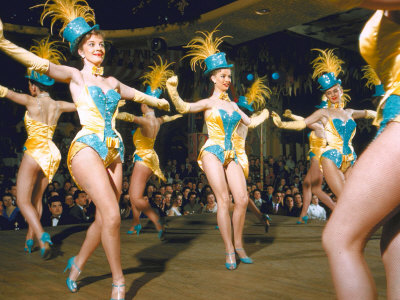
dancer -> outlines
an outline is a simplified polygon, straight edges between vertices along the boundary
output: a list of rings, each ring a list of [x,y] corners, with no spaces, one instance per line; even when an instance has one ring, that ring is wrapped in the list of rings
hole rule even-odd
[[[242,168],[246,179],[248,178],[249,172],[249,167],[248,158],[245,149],[245,142],[249,128],[254,128],[263,123],[269,117],[269,110],[264,109],[256,113],[251,116],[251,122],[249,126],[247,126],[240,122],[232,137],[233,144],[235,149],[238,161]],[[248,114],[254,111],[253,106],[258,107],[263,107],[265,104],[265,97],[270,98],[271,91],[265,84],[265,77],[257,78],[251,86],[245,96],[240,96],[237,105],[242,109],[244,113]],[[265,226],[265,232],[269,232],[270,220],[268,214],[262,214],[253,201],[249,199],[248,203],[248,207]]]
[[[400,191],[398,181],[400,174],[400,169],[396,161],[400,154],[400,84],[400,75],[399,52],[400,40],[398,36],[400,28],[400,1],[365,0],[357,2],[363,7],[373,9],[387,9],[376,11],[367,22],[359,38],[360,53],[369,65],[374,69],[381,80],[386,92],[378,108],[378,113],[375,123],[380,125],[377,136],[359,158],[339,198],[338,203],[325,228],[322,238],[323,245],[328,257],[334,285],[338,299],[377,299],[378,295],[374,281],[364,256],[364,249],[370,237],[383,224],[380,248],[386,274],[387,286],[387,299],[400,299],[399,283],[400,279],[400,220],[399,215]],[[354,4],[355,1],[340,1],[344,4]]]
[[[71,269],[66,282],[71,292],[77,292],[76,280],[88,259],[101,241],[111,269],[113,283],[112,284],[111,298],[120,299],[124,297],[125,291],[125,283],[120,260],[120,216],[118,202],[122,186],[122,175],[123,143],[114,126],[118,103],[121,97],[141,103],[146,103],[156,106],[169,108],[168,102],[144,94],[121,83],[113,77],[103,77],[101,65],[105,56],[104,38],[98,30],[99,25],[90,26],[87,22],[95,22],[93,11],[85,1],[73,0],[55,0],[44,3],[44,11],[41,17],[41,22],[47,16],[53,16],[52,25],[58,20],[63,21],[64,25],[61,30],[65,39],[70,42],[70,49],[72,54],[81,56],[83,63],[83,70],[67,66],[57,65],[36,56],[4,39],[2,32],[2,23],[0,33],[0,49],[23,64],[69,85],[73,101],[77,107],[82,127],[73,141],[68,154],[68,166],[74,180],[89,196],[96,206],[96,213],[95,220],[88,229],[86,237],[78,255],[69,259],[68,264],[65,270]]]
[[[301,213],[296,224],[307,224],[308,220],[307,211],[312,199],[312,195],[315,194],[329,209],[333,210],[335,206],[335,202],[331,199],[329,195],[322,190],[323,175],[320,161],[321,155],[324,151],[326,146],[326,141],[324,128],[320,122],[312,124],[312,130],[309,134],[309,142],[310,150],[309,148],[308,158],[310,161],[310,166],[304,179],[303,184],[303,205]],[[305,119],[299,116],[293,115],[290,110],[286,110],[283,116],[296,121],[303,120]],[[327,108],[327,102],[324,97],[320,104],[315,108]]]
[[[334,194],[338,197],[342,191],[345,180],[349,175],[351,166],[355,163],[356,157],[351,141],[355,134],[356,126],[354,119],[361,118],[374,118],[376,114],[374,111],[366,110],[362,110],[344,109],[345,105],[349,100],[349,96],[344,94],[340,79],[336,78],[342,72],[341,64],[344,62],[338,58],[333,54],[333,49],[329,50],[313,49],[322,53],[312,62],[314,69],[313,78],[318,77],[318,81],[321,86],[320,90],[325,93],[328,103],[328,108],[321,108],[308,117],[302,120],[287,122],[282,122],[279,116],[273,111],[271,115],[276,126],[280,128],[287,129],[302,130],[307,126],[311,129],[315,130],[315,125],[322,124],[327,144],[321,156],[321,162],[323,173],[327,183]]]
[[[170,97],[179,113],[195,113],[203,111],[209,137],[200,151],[198,159],[199,166],[205,173],[209,183],[216,197],[218,206],[217,216],[218,224],[225,246],[226,254],[226,261],[225,265],[228,270],[236,269],[235,249],[240,259],[244,263],[254,262],[247,256],[243,246],[242,236],[248,199],[244,173],[238,162],[235,150],[232,144],[232,135],[239,123],[243,122],[247,127],[250,123],[250,118],[243,113],[233,101],[232,103],[226,93],[231,83],[231,69],[233,65],[226,62],[225,52],[219,52],[218,47],[225,37],[213,38],[213,34],[217,32],[217,28],[210,32],[200,32],[205,37],[199,36],[191,40],[186,47],[191,49],[186,56],[193,56],[191,60],[191,66],[194,71],[197,62],[201,66],[206,65],[205,73],[214,85],[213,94],[208,98],[192,103],[183,102],[177,91],[178,79],[175,75],[167,80],[167,87]],[[229,190],[235,199],[235,205],[232,218],[234,243],[232,243],[231,219],[229,213]]]
[[[31,253],[34,243],[34,237],[36,237],[40,246],[40,253],[43,258],[47,257],[50,252],[51,239],[49,234],[43,230],[40,220],[42,213],[42,200],[43,194],[47,186],[52,180],[58,168],[61,158],[61,154],[52,139],[60,115],[64,112],[71,112],[76,111],[75,104],[62,101],[56,101],[52,99],[49,93],[51,87],[55,81],[44,74],[42,74],[28,68],[27,75],[29,87],[30,95],[17,93],[4,87],[0,86],[0,97],[5,97],[18,104],[26,106],[27,109],[24,118],[24,122],[28,137],[24,145],[24,153],[17,176],[17,204],[29,225],[28,231],[26,237],[24,250],[28,253]],[[62,53],[54,47],[56,42],[50,42],[48,37],[36,42],[36,45],[31,47],[30,51],[36,54],[42,58],[50,60],[53,64],[59,64],[59,61],[65,59]]]
[[[134,167],[130,180],[129,195],[132,206],[133,214],[133,222],[132,226],[127,233],[132,234],[136,232],[138,236],[142,228],[139,217],[141,210],[154,223],[160,239],[163,237],[164,232],[163,227],[156,212],[152,209],[148,201],[142,199],[147,182],[153,173],[161,180],[167,181],[159,166],[159,160],[157,154],[154,150],[154,143],[161,126],[163,123],[172,121],[183,116],[181,115],[167,116],[167,115],[157,118],[155,116],[154,110],[145,104],[141,104],[141,110],[144,117],[138,117],[125,112],[117,114],[117,118],[126,121],[138,124],[140,126],[134,131],[133,140],[136,149],[134,155]],[[173,71],[167,69],[171,64],[164,63],[159,56],[160,63],[150,67],[152,71],[147,72],[143,77],[145,80],[143,84],[147,85],[146,94],[154,96],[158,98],[165,88],[167,78],[174,75]]]

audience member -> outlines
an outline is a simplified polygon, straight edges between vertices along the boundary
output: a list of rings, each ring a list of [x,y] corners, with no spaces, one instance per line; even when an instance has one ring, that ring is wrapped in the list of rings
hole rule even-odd
[[[55,226],[71,224],[73,221],[70,216],[66,214],[63,211],[62,201],[62,197],[60,196],[54,196],[49,198],[48,203],[49,210],[50,214],[43,215],[41,221],[42,225],[45,226]]]
[[[206,197],[207,204],[204,206],[203,207],[202,212],[205,213],[217,213],[217,204],[215,200],[215,196],[211,191]]]
[[[326,212],[324,208],[319,205],[319,200],[317,196],[313,194],[312,198],[311,203],[309,207],[307,212],[307,216],[311,219],[326,220]]]
[[[197,194],[194,192],[190,192],[189,195],[189,200],[188,202],[183,208],[184,215],[193,214],[198,214],[202,212],[202,206],[198,203],[197,202]]]
[[[86,213],[87,197],[87,193],[81,190],[76,190],[73,197],[74,197],[75,205],[70,209],[69,214],[73,219],[74,224],[75,223],[86,223],[92,221]]]

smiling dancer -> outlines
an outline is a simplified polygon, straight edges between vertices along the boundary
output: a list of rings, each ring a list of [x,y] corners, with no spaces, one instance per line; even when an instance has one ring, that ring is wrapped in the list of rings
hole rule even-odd
[[[321,154],[325,151],[326,143],[324,128],[320,122],[313,124],[313,129],[309,134],[309,148],[308,158],[310,161],[310,167],[303,182],[303,205],[301,213],[296,224],[307,224],[308,219],[307,212],[312,199],[312,194],[314,194],[328,207],[333,211],[335,204],[329,196],[322,190],[323,176],[321,164],[320,162]],[[292,114],[290,110],[286,110],[283,116],[284,116],[293,120],[303,120],[305,118]],[[325,96],[321,102],[316,108],[327,108],[327,103]]]
[[[120,256],[120,217],[118,201],[122,187],[122,175],[123,143],[115,128],[115,119],[118,102],[122,98],[169,109],[169,105],[166,100],[162,100],[149,96],[123,84],[113,77],[102,77],[103,71],[102,65],[105,53],[104,38],[97,25],[91,26],[86,22],[95,22],[93,10],[89,7],[85,1],[65,0],[55,0],[45,2],[41,21],[48,16],[53,17],[51,25],[61,19],[63,25],[60,32],[70,44],[71,53],[80,56],[84,65],[82,70],[67,66],[57,65],[36,56],[4,39],[0,44],[0,49],[21,63],[43,73],[61,82],[68,83],[72,97],[77,109],[82,127],[73,141],[68,154],[68,166],[74,180],[89,196],[96,206],[96,215],[95,220],[89,228],[84,242],[79,252],[76,256],[69,259],[66,270],[71,269],[66,282],[71,292],[77,292],[76,280],[88,259],[101,242],[106,254],[111,270],[113,283],[112,284],[111,299],[124,299],[125,291],[125,281],[122,271]]]
[[[231,84],[231,69],[233,65],[226,62],[225,52],[219,52],[218,47],[225,37],[214,38],[213,34],[217,32],[217,28],[210,32],[199,32],[205,37],[199,36],[191,40],[186,47],[191,49],[186,56],[192,56],[191,63],[192,70],[198,63],[201,67],[206,66],[205,74],[214,86],[214,92],[210,97],[193,103],[184,102],[180,97],[177,90],[178,80],[176,76],[169,78],[167,82],[167,87],[170,97],[179,113],[195,113],[203,111],[209,137],[200,151],[198,159],[199,166],[205,173],[209,183],[216,197],[218,206],[217,217],[219,229],[225,245],[226,257],[225,267],[229,270],[237,269],[235,251],[239,256],[240,260],[245,263],[254,262],[247,256],[243,246],[242,236],[248,199],[246,187],[246,182],[243,170],[238,161],[232,141],[232,135],[240,122],[247,126],[250,125],[250,118],[239,109],[236,103],[231,102],[226,92]],[[230,190],[235,200],[235,204],[232,218],[234,242],[232,236],[231,219],[229,213],[230,198],[229,193]]]
[[[266,108],[250,116],[251,122],[249,126],[244,125],[244,123],[240,122],[236,130],[233,134],[232,140],[236,153],[238,161],[242,168],[246,179],[248,178],[249,172],[249,167],[248,158],[245,149],[245,141],[248,133],[248,129],[252,129],[258,126],[268,119],[269,112]],[[265,104],[265,97],[270,98],[271,91],[265,84],[265,76],[260,78],[256,78],[254,82],[248,90],[245,96],[240,96],[237,105],[248,115],[256,109],[262,108]],[[270,220],[268,214],[262,214],[253,201],[249,199],[248,203],[248,207],[265,226],[265,232],[269,232]]]
[[[380,248],[383,262],[386,271],[387,289],[387,299],[400,299],[400,291],[399,287],[400,277],[400,219],[399,215],[400,191],[398,180],[400,176],[400,170],[397,160],[400,156],[400,51],[400,41],[399,37],[400,27],[400,1],[396,0],[388,1],[374,0],[356,1],[349,1],[337,1],[343,5],[358,5],[372,9],[386,9],[376,11],[367,22],[363,29],[359,39],[360,53],[369,65],[375,70],[383,85],[386,92],[378,108],[378,113],[375,123],[380,125],[377,136],[359,158],[339,198],[338,203],[324,231],[322,239],[324,248],[328,256],[334,285],[338,299],[377,299],[378,295],[373,277],[364,256],[364,250],[370,236],[383,224]]]
[[[344,62],[338,58],[333,54],[333,49],[329,50],[313,49],[321,53],[312,63],[314,68],[313,78],[317,78],[325,97],[327,98],[327,108],[321,108],[305,119],[288,122],[282,122],[279,116],[274,112],[272,112],[273,121],[277,127],[285,129],[302,130],[307,126],[314,131],[318,130],[320,125],[322,124],[325,137],[327,143],[320,158],[324,176],[332,192],[338,197],[342,190],[346,179],[350,173],[350,169],[356,160],[356,156],[351,142],[355,134],[356,126],[354,119],[361,118],[374,118],[376,114],[374,111],[366,110],[343,109],[349,100],[348,95],[344,94],[341,82],[337,77],[342,71],[341,64]]]
[[[157,118],[155,116],[154,110],[145,104],[141,104],[141,110],[144,116],[138,117],[128,113],[124,112],[118,114],[116,118],[126,121],[135,123],[140,126],[134,131],[133,140],[136,149],[134,155],[134,167],[130,181],[129,195],[132,206],[133,214],[133,225],[127,233],[132,234],[136,232],[138,236],[142,228],[139,217],[141,210],[154,223],[160,239],[163,237],[164,231],[158,216],[147,201],[143,197],[146,184],[153,173],[161,180],[167,181],[160,168],[158,156],[154,149],[155,140],[162,124],[176,119],[182,117],[182,115],[167,116],[167,115]],[[173,71],[167,69],[171,64],[164,63],[159,56],[160,63],[150,67],[152,70],[146,73],[143,77],[145,80],[142,84],[147,85],[145,93],[159,98],[165,87],[167,78],[174,75]]]
[[[42,257],[47,257],[50,252],[51,239],[49,234],[43,230],[40,220],[42,213],[42,200],[43,194],[47,186],[52,180],[58,168],[61,159],[61,155],[58,149],[52,140],[58,119],[63,112],[71,112],[76,111],[75,104],[62,101],[54,101],[49,94],[51,87],[55,81],[44,74],[28,68],[28,79],[30,95],[17,93],[0,86],[0,97],[5,97],[18,104],[26,106],[27,109],[24,118],[24,122],[28,137],[24,145],[24,155],[21,162],[17,177],[17,204],[29,225],[25,243],[25,251],[31,253],[34,243],[34,237],[37,237],[40,247],[40,252]],[[37,44],[31,47],[30,51],[35,54],[56,64],[61,60],[65,60],[63,54],[54,47],[56,42],[50,42],[48,37],[39,41],[35,41]],[[0,38],[0,44],[6,43],[4,38]]]

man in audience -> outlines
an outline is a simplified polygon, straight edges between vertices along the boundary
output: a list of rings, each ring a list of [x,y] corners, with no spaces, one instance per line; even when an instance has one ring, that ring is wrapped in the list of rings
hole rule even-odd
[[[294,204],[296,211],[300,215],[302,208],[303,204],[302,195],[299,193],[295,193],[294,196]]]
[[[261,197],[261,191],[259,189],[255,189],[257,190],[254,190],[253,194],[254,202],[257,208],[260,209],[261,209],[262,205],[267,201],[264,201]]]
[[[285,205],[285,215],[287,216],[298,217],[299,215],[299,211],[296,210],[294,204],[294,200],[292,195],[288,194],[289,195],[286,195],[284,199]]]
[[[76,223],[86,223],[91,221],[89,217],[86,213],[87,197],[87,193],[81,190],[76,190],[74,194],[74,196],[75,206],[70,209],[69,215],[73,218],[73,222]]]
[[[265,199],[268,205],[271,205],[272,203],[273,195],[274,191],[274,187],[272,185],[268,185],[266,189],[266,195]]]
[[[193,214],[198,214],[202,212],[202,206],[198,203],[197,202],[197,194],[194,192],[190,192],[189,194],[189,198],[188,202],[183,208],[184,215]]]
[[[277,191],[273,194],[272,202],[269,206],[267,203],[267,202],[262,206],[261,211],[263,213],[265,213],[275,215],[285,215],[285,211],[283,205],[283,196],[281,192]]]
[[[68,215],[63,212],[62,200],[61,196],[54,196],[49,198],[48,203],[49,210],[51,215],[43,216],[41,222],[43,226],[55,226],[71,224],[72,223],[71,219]]]

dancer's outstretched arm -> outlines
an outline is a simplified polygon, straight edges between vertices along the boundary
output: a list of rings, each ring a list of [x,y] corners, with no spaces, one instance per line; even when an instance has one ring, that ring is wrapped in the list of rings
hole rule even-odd
[[[254,128],[258,126],[264,122],[269,117],[269,113],[268,109],[263,109],[263,110],[254,114],[250,117],[250,123],[248,127],[250,128]]]
[[[375,119],[377,113],[375,112],[377,111],[369,110],[353,110],[351,109],[350,111],[352,115],[353,118],[356,119],[362,118],[369,119]]]
[[[283,115],[285,117],[296,121],[303,120],[304,120],[304,117],[299,116],[292,114],[291,110],[287,109],[286,109]]]
[[[172,116],[165,115],[158,118],[157,119],[159,120],[160,124],[167,123],[167,122],[171,122],[179,118],[180,118],[184,116],[181,114],[177,114]]]

